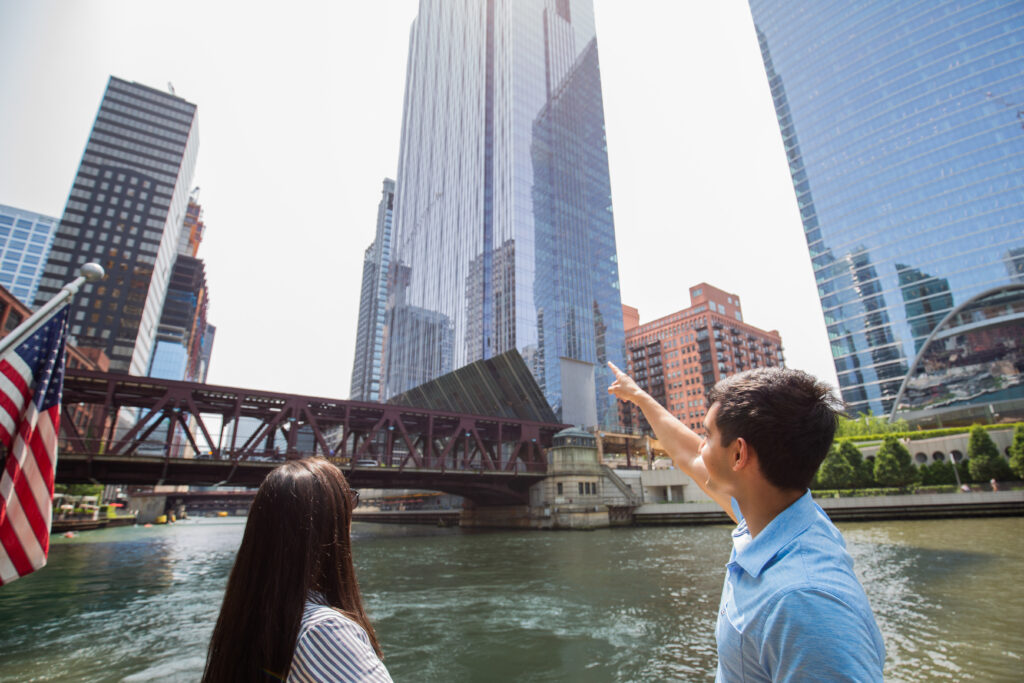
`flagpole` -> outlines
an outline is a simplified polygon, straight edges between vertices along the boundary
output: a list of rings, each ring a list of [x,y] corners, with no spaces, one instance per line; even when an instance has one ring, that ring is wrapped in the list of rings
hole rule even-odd
[[[36,329],[46,322],[50,313],[76,294],[85,282],[94,282],[103,278],[105,274],[104,270],[98,263],[87,263],[80,268],[79,277],[63,286],[57,294],[31,315],[9,334],[0,339],[0,356],[17,346],[34,333]]]

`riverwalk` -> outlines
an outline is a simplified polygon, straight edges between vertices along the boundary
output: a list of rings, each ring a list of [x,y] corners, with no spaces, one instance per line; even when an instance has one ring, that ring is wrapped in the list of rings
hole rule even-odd
[[[815,498],[816,502],[821,506],[833,521],[868,521],[1013,516],[1024,516],[1024,490],[1007,491],[965,492],[934,494],[914,494],[883,496],[836,498]],[[635,525],[675,525],[730,524],[731,520],[716,503],[710,502],[644,504],[633,512]]]
[[[827,512],[833,521],[867,521],[958,518],[1024,516],[1024,490],[991,492],[965,492],[934,494],[912,494],[884,496],[831,498],[815,498],[816,502]],[[728,524],[733,523],[717,504],[717,502],[650,503],[639,506],[632,513],[633,526]],[[461,513],[460,509],[440,509],[442,510],[356,511],[353,516],[355,521],[397,524],[425,524],[443,526],[458,526]]]

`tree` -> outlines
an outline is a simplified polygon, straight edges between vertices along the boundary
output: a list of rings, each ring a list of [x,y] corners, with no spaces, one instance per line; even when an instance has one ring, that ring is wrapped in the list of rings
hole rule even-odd
[[[1013,474],[1019,479],[1024,479],[1024,423],[1020,423],[1015,426],[1012,444],[1010,450],[1010,459],[1009,463]]]
[[[873,467],[869,461],[865,460],[860,450],[851,441],[841,441],[839,448],[839,452],[851,466],[854,472],[854,478],[852,486],[859,488],[869,487],[874,484]]]
[[[921,466],[920,470],[922,477],[921,483],[925,485],[952,485],[956,484],[956,477],[952,464],[946,460],[942,460],[926,465]]]
[[[886,436],[882,445],[875,457],[874,470],[874,477],[878,484],[885,486],[896,486],[903,487],[915,482],[919,479],[920,474],[912,461],[909,451],[895,436]]]
[[[979,425],[971,426],[968,448],[968,455],[969,461],[968,468],[973,481],[984,482],[997,477],[1003,473],[999,461],[1001,457],[998,448],[985,429]]]
[[[102,493],[103,489],[103,485],[84,484],[72,484],[68,485],[62,484],[55,484],[54,489],[55,493],[64,493],[75,497],[90,495],[99,497]]]
[[[818,482],[821,487],[827,489],[835,489],[848,488],[854,485],[856,474],[854,469],[839,449],[833,444],[818,471]]]

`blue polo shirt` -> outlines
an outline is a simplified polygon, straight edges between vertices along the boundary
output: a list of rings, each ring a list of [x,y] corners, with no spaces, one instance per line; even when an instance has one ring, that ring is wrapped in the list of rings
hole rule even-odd
[[[885,654],[883,641],[864,591],[854,573],[853,563],[841,534],[807,492],[774,519],[753,539],[734,499],[733,506],[741,522],[733,533],[734,548],[727,569],[716,629],[719,660],[716,681],[882,681]]]

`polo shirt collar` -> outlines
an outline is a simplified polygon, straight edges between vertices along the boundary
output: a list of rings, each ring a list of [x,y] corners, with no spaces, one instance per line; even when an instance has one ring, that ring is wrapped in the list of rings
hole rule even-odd
[[[736,556],[734,561],[748,574],[757,578],[765,566],[778,552],[809,527],[816,518],[815,504],[809,489],[804,494],[778,515],[740,552]]]

